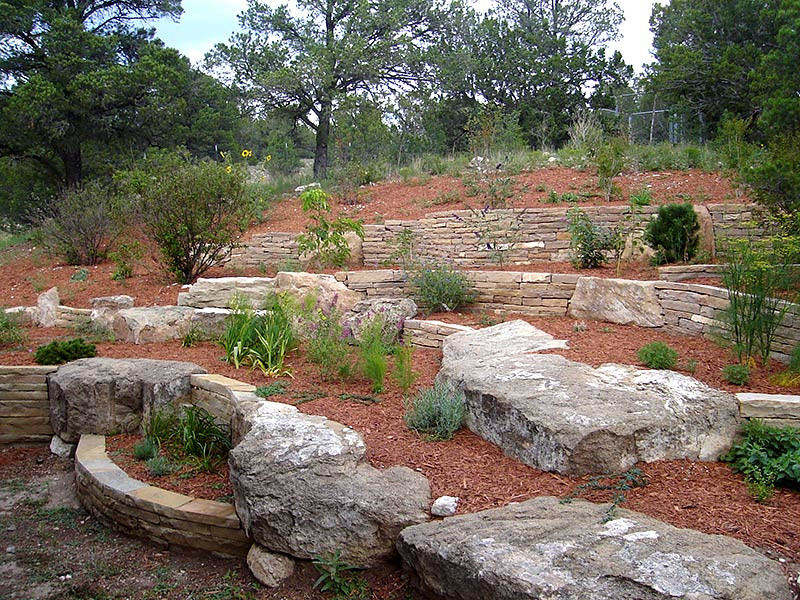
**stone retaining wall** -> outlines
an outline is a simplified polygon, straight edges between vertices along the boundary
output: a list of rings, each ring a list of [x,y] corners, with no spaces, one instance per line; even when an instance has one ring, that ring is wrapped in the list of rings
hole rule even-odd
[[[105,436],[83,435],[77,447],[75,458],[77,493],[83,505],[100,520],[131,535],[145,538],[160,546],[178,545],[233,556],[245,556],[251,544],[243,530],[233,505],[195,498],[154,487],[130,477],[108,458],[105,448]]]
[[[789,427],[800,428],[800,396],[794,395],[783,395],[752,393],[738,393],[737,397],[741,417],[747,419],[761,419],[768,425],[775,427]]]
[[[364,265],[374,267],[399,263],[394,255],[398,247],[398,235],[406,229],[413,233],[415,254],[418,258],[445,259],[463,267],[479,267],[497,264],[497,252],[489,248],[490,244],[501,249],[506,264],[526,264],[536,262],[565,261],[570,259],[570,240],[567,217],[569,206],[544,206],[524,209],[492,209],[486,212],[463,210],[433,212],[418,220],[391,220],[381,224],[366,225],[362,248]],[[714,237],[700,246],[710,251],[727,237],[760,236],[764,233],[754,220],[752,204],[714,204],[696,208],[704,230]],[[255,235],[231,255],[230,264],[243,267],[274,266],[298,259],[296,233],[274,232]],[[657,206],[640,207],[635,217],[628,206],[589,206],[582,208],[594,223],[609,228],[622,224],[634,227],[636,237],[640,237],[646,224],[657,212]]]
[[[724,265],[716,264],[689,264],[687,265],[672,265],[659,267],[658,270],[660,279],[665,281],[678,282],[689,279],[702,278],[706,278],[721,279]]]
[[[0,366],[0,444],[48,443],[54,432],[50,423],[50,411],[46,379],[47,374],[55,370],[55,366]]]

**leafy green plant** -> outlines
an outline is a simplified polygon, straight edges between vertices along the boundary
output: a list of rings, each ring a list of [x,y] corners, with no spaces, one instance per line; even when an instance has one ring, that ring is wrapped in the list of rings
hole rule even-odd
[[[464,273],[446,263],[424,262],[416,265],[408,274],[408,281],[411,286],[413,297],[422,308],[429,313],[441,311],[451,312],[474,301],[476,294],[472,286]]]
[[[160,477],[168,475],[172,473],[176,470],[176,466],[167,457],[159,455],[151,458],[146,461],[146,466],[152,477]]]
[[[277,381],[265,386],[258,386],[255,391],[256,395],[263,398],[268,398],[273,396],[282,395],[286,392],[289,386],[287,382],[283,381]]]
[[[75,338],[75,339],[64,341],[55,340],[49,344],[38,347],[34,356],[34,360],[41,365],[50,365],[61,364],[82,358],[87,358],[97,356],[96,345],[89,343],[85,343],[82,338]]]
[[[602,190],[606,200],[609,201],[613,195],[614,189],[613,181],[615,177],[621,173],[625,166],[625,154],[627,145],[624,139],[620,138],[613,138],[600,146],[595,157],[597,168],[599,182],[599,186]]]
[[[387,353],[391,351],[395,339],[387,340],[385,332],[385,318],[380,314],[375,314],[369,321],[362,326],[358,343],[359,355],[362,369],[367,378],[372,382],[372,393],[381,393],[383,390],[385,378],[388,367]]]
[[[365,600],[370,597],[364,578],[353,576],[352,571],[357,570],[357,566],[348,563],[341,558],[341,551],[338,550],[332,553],[325,553],[314,558],[312,563],[320,575],[313,585],[313,590],[319,587],[320,591],[332,593],[335,600]]]
[[[638,350],[637,355],[639,360],[649,368],[654,369],[673,369],[677,366],[678,352],[663,342],[650,342]]]
[[[109,253],[109,258],[116,264],[115,269],[112,275],[112,279],[120,281],[132,277],[135,264],[142,258],[144,253],[141,244],[135,240],[117,244],[115,250]]]
[[[731,384],[740,386],[745,385],[749,382],[750,374],[750,367],[746,364],[730,364],[723,367],[722,372],[724,379]]]
[[[650,189],[646,187],[643,187],[638,190],[630,195],[629,201],[632,206],[642,207],[651,205],[653,201],[653,197]]]
[[[775,485],[797,488],[800,484],[800,430],[791,427],[779,428],[767,426],[757,418],[746,422],[743,428],[743,440],[733,445],[731,450],[721,459],[730,463],[733,470],[743,474],[751,492],[763,501],[769,498]]]
[[[351,355],[351,349],[346,340],[341,323],[341,314],[334,307],[327,311],[317,307],[309,327],[308,338],[306,342],[306,356],[308,360],[317,366],[320,376],[327,381],[335,378],[346,380],[352,377],[354,372],[354,365]]]
[[[0,346],[12,346],[22,344],[26,338],[24,333],[18,324],[16,316],[7,312],[0,306]]]
[[[407,270],[414,262],[414,248],[416,235],[410,227],[404,227],[394,238],[395,248],[386,261],[389,266],[399,261],[403,270]]]
[[[350,255],[350,249],[345,234],[351,231],[363,239],[364,233],[362,221],[341,217],[329,221],[327,216],[331,210],[329,202],[330,196],[319,188],[305,190],[300,197],[303,211],[312,221],[306,228],[306,232],[297,236],[298,252],[313,257],[323,267],[329,266],[340,267],[344,266]]]
[[[653,262],[657,264],[673,263],[681,261],[686,262],[690,261],[696,254],[699,242],[699,226],[693,206],[689,203],[682,204],[670,204],[660,206],[656,218],[649,222],[644,233],[644,241],[657,252]]]
[[[644,472],[636,466],[621,474],[606,476],[592,476],[588,482],[576,486],[568,495],[561,499],[561,503],[567,504],[586,491],[612,491],[612,499],[602,522],[607,522],[615,518],[618,507],[626,501],[626,493],[632,489],[648,486],[649,482]]]
[[[413,347],[409,337],[404,344],[396,346],[394,352],[394,367],[392,372],[392,376],[405,397],[418,378],[420,374],[413,370]]]
[[[208,458],[219,459],[225,458],[231,447],[231,437],[228,428],[217,423],[213,416],[204,408],[196,406],[186,406],[179,418],[177,432],[173,439],[174,443],[187,455],[203,460]]]
[[[88,280],[89,276],[89,270],[85,268],[78,268],[70,277],[70,281],[76,282],[80,282]]]
[[[572,261],[575,268],[597,268],[607,260],[605,252],[611,249],[612,245],[611,234],[607,229],[594,224],[582,209],[574,207],[567,212],[569,236],[573,256]]]
[[[191,327],[184,335],[181,339],[181,347],[187,348],[194,347],[203,337],[203,331],[196,327]]]
[[[133,445],[133,455],[138,460],[147,460],[156,456],[158,452],[158,444],[149,437],[145,437],[145,438]]]
[[[178,427],[178,416],[171,406],[164,406],[152,409],[145,421],[144,429],[146,438],[152,440],[160,446],[170,442],[174,437]]]
[[[491,211],[491,207],[487,205],[483,210],[470,209],[469,224],[476,232],[478,250],[486,253],[489,259],[501,266],[506,265],[508,255],[514,248],[521,237],[522,222],[526,209],[519,212],[511,213],[504,211],[500,213]]]
[[[466,412],[464,395],[462,391],[454,389],[448,385],[436,382],[433,387],[421,390],[411,402],[404,402],[405,410],[403,419],[408,428],[421,434],[429,439],[442,441],[451,439],[464,422]]]

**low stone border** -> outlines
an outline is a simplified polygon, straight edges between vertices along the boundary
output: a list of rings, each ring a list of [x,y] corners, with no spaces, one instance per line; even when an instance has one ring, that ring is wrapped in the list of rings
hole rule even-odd
[[[662,281],[679,282],[689,279],[700,278],[708,278],[721,279],[724,265],[716,264],[695,264],[693,265],[673,265],[658,267],[659,277]]]
[[[436,320],[429,320],[407,319],[404,322],[404,332],[410,335],[412,345],[419,347],[430,348],[441,348],[444,340],[448,336],[458,332],[474,330],[473,328],[463,325],[447,323]]]
[[[47,374],[56,370],[55,366],[0,366],[0,445],[5,444],[45,443],[50,441],[53,431],[50,420],[50,410],[46,380]]]
[[[83,434],[75,453],[76,484],[78,496],[84,506],[100,520],[131,535],[143,537],[156,544],[165,547],[175,545],[204,550],[225,555],[245,556],[251,544],[242,527],[233,505],[195,498],[158,488],[132,478],[110,460],[106,452],[104,436]]]
[[[740,393],[736,395],[739,402],[739,409],[741,417],[747,419],[757,418],[764,420],[767,425],[778,427],[791,427],[800,428],[800,395],[786,395],[751,393]]]

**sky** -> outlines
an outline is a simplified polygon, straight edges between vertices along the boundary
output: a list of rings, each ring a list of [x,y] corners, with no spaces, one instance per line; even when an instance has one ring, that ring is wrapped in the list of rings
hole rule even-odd
[[[169,46],[177,49],[191,60],[196,65],[216,43],[227,42],[232,32],[238,28],[237,15],[246,8],[246,0],[183,0],[182,4],[184,11],[178,24],[166,18],[153,22],[152,26],[156,27],[158,36]],[[620,29],[621,39],[611,45],[612,50],[619,50],[628,64],[631,64],[640,74],[642,64],[652,62],[650,52],[652,41],[652,35],[649,29],[649,19],[654,2],[650,0],[617,0],[626,18]],[[487,4],[486,0],[477,0],[476,5],[480,7]],[[662,0],[661,4],[666,4],[669,0]],[[275,0],[275,4],[283,3]]]

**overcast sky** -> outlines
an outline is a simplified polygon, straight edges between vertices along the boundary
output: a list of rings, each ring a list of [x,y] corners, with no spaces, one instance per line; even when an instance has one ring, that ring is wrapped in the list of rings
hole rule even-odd
[[[182,0],[184,12],[178,23],[167,20],[160,20],[153,23],[157,30],[157,34],[168,46],[176,48],[189,58],[196,64],[216,43],[228,41],[231,34],[238,26],[237,16],[246,6],[246,0]],[[649,28],[649,19],[654,2],[650,0],[617,0],[625,15],[625,20],[621,27],[622,39],[612,45],[612,49],[619,50],[627,62],[640,72],[642,64],[653,61],[650,53],[652,38]],[[482,6],[488,4],[485,0],[478,0],[475,5]],[[666,4],[669,0],[662,0],[661,4]],[[276,5],[284,2],[275,0]]]

